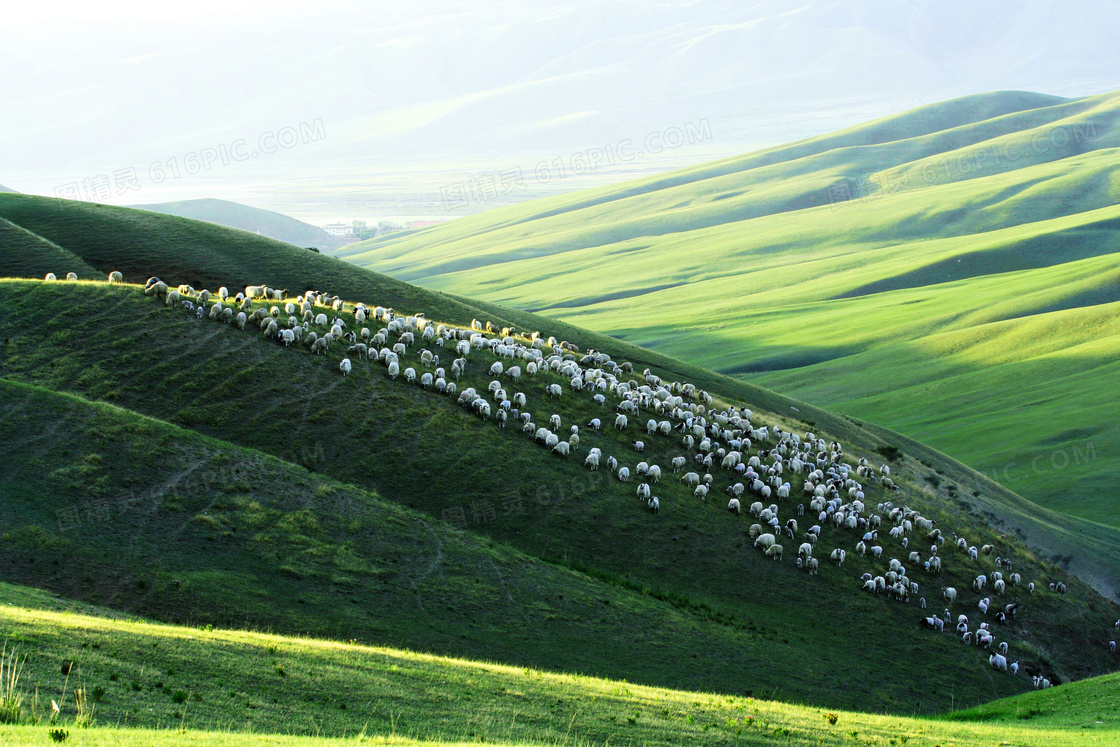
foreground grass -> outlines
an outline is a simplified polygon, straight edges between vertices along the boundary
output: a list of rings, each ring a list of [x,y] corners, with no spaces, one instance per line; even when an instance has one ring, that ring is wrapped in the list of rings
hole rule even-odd
[[[19,685],[25,697],[25,719],[40,718],[40,724],[0,726],[4,744],[46,744],[50,728],[67,729],[70,744],[250,744],[337,743],[399,744],[461,742],[507,744],[582,744],[997,745],[1010,739],[1016,745],[1116,744],[1120,739],[1118,676],[1111,675],[983,706],[1007,718],[956,714],[958,721],[888,716],[796,706],[759,699],[646,687],[629,683],[333,641],[286,637],[262,633],[191,628],[120,619],[31,590],[0,583],[0,637],[28,658]],[[93,695],[93,728],[77,727],[72,693],[78,687]],[[50,698],[63,705],[56,723],[49,723]],[[59,662],[74,662],[69,677],[59,673]]]

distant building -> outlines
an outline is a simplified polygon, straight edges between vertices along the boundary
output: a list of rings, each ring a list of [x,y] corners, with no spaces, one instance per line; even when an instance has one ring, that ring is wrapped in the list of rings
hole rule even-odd
[[[323,230],[329,235],[339,237],[349,237],[353,236],[353,225],[340,222],[338,223],[334,223],[323,226]]]

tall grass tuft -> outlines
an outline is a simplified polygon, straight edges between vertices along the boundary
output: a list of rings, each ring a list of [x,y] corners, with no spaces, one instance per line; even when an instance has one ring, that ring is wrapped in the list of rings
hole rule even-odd
[[[76,708],[75,726],[80,727],[87,727],[93,725],[93,713],[94,707],[89,699],[85,687],[79,688],[74,691]]]
[[[17,724],[23,720],[22,695],[19,690],[19,680],[26,660],[26,656],[21,659],[15,649],[8,650],[6,643],[0,653],[0,724]]]

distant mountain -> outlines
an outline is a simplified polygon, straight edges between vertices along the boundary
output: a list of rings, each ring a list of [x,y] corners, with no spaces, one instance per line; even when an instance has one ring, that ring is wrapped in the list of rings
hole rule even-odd
[[[17,191],[6,187],[7,186],[1,185],[0,186],[0,193],[17,193]]]
[[[344,243],[319,228],[282,214],[252,207],[225,200],[207,198],[164,203],[130,206],[133,208],[204,221],[247,231],[302,247],[331,248],[340,246]]]

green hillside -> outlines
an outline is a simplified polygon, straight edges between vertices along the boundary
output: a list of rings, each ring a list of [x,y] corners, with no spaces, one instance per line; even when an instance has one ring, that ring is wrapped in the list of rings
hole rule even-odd
[[[1101,393],[1115,389],[1118,341],[1108,323],[1120,294],[1120,149],[1120,94],[1070,100],[1020,92],[1001,92],[936,104],[829,135],[621,185],[496,210],[399,238],[389,237],[344,248],[339,257],[429,287],[528,309],[615,336],[905,433],[952,455],[1041,505],[1115,527],[1120,523],[1113,505],[1100,497],[1109,490],[1109,460],[1074,456],[1120,449],[1119,404]]]
[[[846,459],[890,460],[901,493],[870,487],[867,502],[903,502],[974,544],[997,548],[974,562],[946,545],[942,575],[911,570],[931,608],[860,592],[860,573],[884,573],[889,556],[906,557],[899,541],[883,536],[883,559],[855,555],[856,532],[824,527],[816,556],[847,547],[848,562],[811,577],[794,567],[795,540],[781,563],[765,559],[744,534],[754,519],[725,511],[730,472],[714,468],[713,495],[701,502],[667,470],[671,457],[685,454],[679,436],[645,436],[643,413],[622,433],[609,427],[614,412],[571,390],[567,378],[545,372],[521,385],[537,424],[556,412],[564,426],[581,425],[580,451],[567,461],[550,454],[517,429],[484,422],[445,395],[386,377],[383,366],[356,359],[350,377],[340,376],[338,346],[324,358],[194,314],[145,295],[139,286],[88,282],[0,281],[0,425],[16,459],[3,478],[6,541],[0,563],[14,580],[166,621],[242,626],[408,647],[666,686],[769,697],[826,707],[873,708],[896,713],[933,713],[1025,690],[1036,672],[1065,682],[1111,671],[1117,664],[1104,645],[1120,609],[1062,570],[1067,567],[1098,589],[1115,596],[1119,547],[1113,529],[1048,513],[929,448],[873,425],[844,418],[634,346],[537,317],[416,288],[319,254],[218,227],[136,211],[17,196],[0,202],[9,220],[64,247],[100,273],[127,266],[132,277],[203,278],[211,288],[248,282],[345,291],[345,297],[466,326],[473,316],[554,334],[674,380],[694,382],[720,399],[753,408],[752,421],[841,440]],[[972,577],[995,570],[995,555],[1013,560],[1024,581],[996,600],[1023,602],[1023,616],[997,631],[1023,666],[1019,676],[989,673],[985,653],[919,627],[919,618],[941,608],[940,585],[958,587],[957,609],[976,616]],[[592,445],[631,468],[642,458],[662,465],[661,512],[653,517],[634,496],[635,486],[581,466]],[[494,354],[475,351],[459,384],[485,391]],[[147,509],[120,517],[121,498]],[[545,383],[562,384],[562,398],[546,399]],[[423,372],[415,345],[401,359]],[[17,250],[0,251],[0,269],[14,263]],[[1052,594],[1047,583],[1067,582],[1069,595]],[[593,416],[608,420],[598,433],[585,426]],[[778,500],[784,520],[797,502]],[[631,448],[635,437],[647,442],[640,458]]]
[[[338,247],[343,243],[328,234],[320,228],[282,214],[220,199],[206,198],[163,203],[129,206],[137,209],[208,222],[242,230],[302,247]]]
[[[17,690],[23,694],[22,718],[39,720],[39,724],[0,725],[0,738],[7,744],[47,744],[50,729],[66,729],[69,745],[121,744],[326,745],[359,743],[430,744],[731,744],[848,745],[857,739],[870,744],[947,745],[1049,744],[1056,746],[1116,743],[1118,726],[1116,674],[986,704],[982,710],[957,712],[950,721],[793,706],[760,698],[653,688],[632,683],[451,658],[355,643],[206,628],[176,627],[120,617],[110,610],[82,606],[22,587],[0,583],[0,621],[9,655],[26,656]],[[78,727],[74,691],[83,689],[92,708],[92,726]],[[48,723],[49,698],[62,704],[56,725]],[[74,662],[69,677],[61,675],[58,662]]]
[[[15,442],[16,467],[5,478],[8,533],[1,562],[15,580],[167,620],[268,626],[275,630],[368,640],[659,684],[735,692],[767,692],[785,699],[856,708],[867,696],[844,686],[852,675],[877,680],[876,702],[888,709],[913,711],[914,681],[928,683],[919,710],[942,710],[952,698],[980,700],[1016,692],[1028,684],[1024,678],[977,676],[983,657],[973,649],[919,629],[917,599],[902,605],[860,593],[858,575],[886,564],[857,556],[812,578],[751,548],[745,532],[752,519],[729,516],[723,507],[726,473],[720,474],[712,501],[700,502],[672,475],[656,486],[663,508],[655,518],[634,497],[634,486],[550,455],[514,428],[504,431],[455,406],[451,399],[386,377],[380,367],[361,363],[347,380],[337,373],[337,361],[267,343],[260,336],[164,307],[132,287],[6,280],[0,284],[0,304],[6,311],[3,377],[105,401],[298,463],[320,475],[371,490],[440,521],[461,508],[465,526],[578,580],[583,573],[600,582],[585,589],[516,578],[526,560],[450,558],[451,546],[416,518],[407,523],[418,538],[367,536],[383,507],[357,513],[342,488],[318,485],[302,470],[290,468],[286,478],[246,470],[250,457],[211,455],[180,432],[163,436],[182,451],[156,450],[157,437],[136,425],[69,427],[71,416],[40,400],[60,396],[6,384],[6,442]],[[1031,622],[1014,625],[1015,654],[1035,670],[1077,679],[1112,668],[1105,647],[1068,639],[1072,614],[1089,630],[1106,631],[1115,610],[1079,582],[1066,600],[1044,590],[1047,581],[1065,576],[1020,544],[974,524],[963,504],[922,492],[918,462],[896,465],[910,504],[939,517],[944,526],[969,526],[970,541],[999,543],[1000,554],[1019,559],[1023,575],[1043,587],[1029,601]],[[957,555],[938,578],[914,574],[935,600],[939,583],[959,587],[961,610],[976,607],[969,574],[994,569],[991,556],[974,563]],[[528,389],[530,406],[547,407],[568,423],[584,423],[604,411],[588,399],[566,398],[548,405],[540,388],[559,377],[541,374]],[[854,646],[853,636],[872,636],[886,624],[923,653],[891,677],[895,648]],[[595,444],[634,468],[630,438],[609,428],[584,434],[581,452]],[[449,585],[426,604],[411,585],[410,565],[438,571]],[[643,456],[664,465],[680,450],[677,440],[655,436]],[[824,529],[821,555],[856,543],[850,532]],[[482,360],[459,383],[484,389],[489,364]],[[806,645],[831,650],[809,671],[802,664]],[[138,504],[140,515],[115,520],[121,501]],[[602,583],[627,592],[622,598],[594,590]],[[417,558],[395,557],[399,546],[416,547]],[[621,658],[609,654],[626,645],[642,648]],[[130,580],[100,588],[97,577]],[[199,544],[209,549],[203,565],[194,553]],[[43,505],[41,495],[56,495],[56,506]],[[837,611],[854,620],[835,627]],[[1022,587],[1007,598],[1026,600]],[[380,610],[400,609],[398,621]]]

